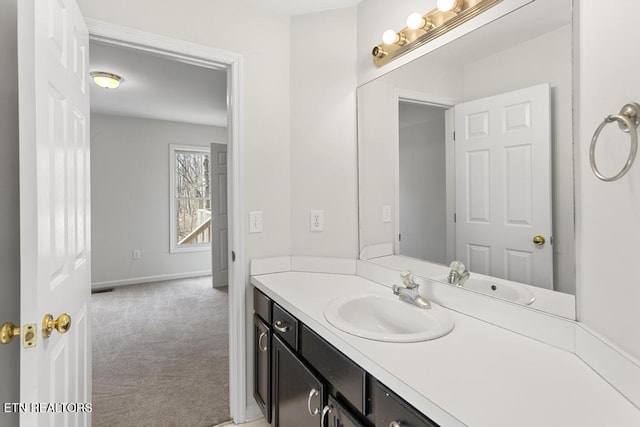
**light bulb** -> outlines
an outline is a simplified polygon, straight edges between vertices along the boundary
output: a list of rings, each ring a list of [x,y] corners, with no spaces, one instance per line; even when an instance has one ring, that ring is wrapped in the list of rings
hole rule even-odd
[[[420,28],[424,26],[424,20],[423,16],[419,13],[415,12],[415,13],[410,14],[407,19],[406,24],[408,28],[414,30]]]
[[[442,12],[447,12],[452,10],[456,8],[458,4],[458,0],[437,0],[436,5],[437,8]]]
[[[384,32],[382,36],[382,40],[384,44],[389,45],[396,43],[398,37],[396,32],[393,30],[389,29]]]

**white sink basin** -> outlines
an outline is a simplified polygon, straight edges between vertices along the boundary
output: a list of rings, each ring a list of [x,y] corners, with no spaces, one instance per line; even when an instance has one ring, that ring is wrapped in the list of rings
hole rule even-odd
[[[393,294],[356,294],[338,298],[328,303],[324,310],[324,315],[327,321],[338,329],[353,335],[373,340],[391,342],[411,342],[424,341],[438,338],[450,332],[454,326],[454,321],[451,315],[443,308],[431,301],[431,308],[426,309],[417,307],[401,300]]]
[[[498,298],[525,305],[531,305],[535,300],[535,296],[530,290],[525,287],[514,282],[505,282],[488,279],[469,278],[464,283],[462,288],[471,290]],[[447,281],[444,277],[441,281]]]

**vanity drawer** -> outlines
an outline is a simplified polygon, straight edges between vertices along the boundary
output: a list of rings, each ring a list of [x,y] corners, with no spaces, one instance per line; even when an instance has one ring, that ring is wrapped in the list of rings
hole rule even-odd
[[[305,325],[301,325],[300,340],[299,346],[302,357],[322,376],[330,383],[333,390],[329,391],[339,396],[343,396],[356,410],[366,415],[365,401],[366,381],[366,372],[356,364],[328,343]]]
[[[283,341],[287,343],[293,350],[297,351],[298,347],[298,322],[296,318],[291,315],[277,304],[273,302],[272,315],[272,327],[275,334],[281,337]]]
[[[260,316],[267,324],[271,324],[272,312],[272,307],[270,298],[268,297],[256,288],[254,288],[254,312]]]
[[[394,393],[376,381],[374,386],[375,426],[383,426],[398,425],[404,427],[440,427],[428,418],[417,411]]]

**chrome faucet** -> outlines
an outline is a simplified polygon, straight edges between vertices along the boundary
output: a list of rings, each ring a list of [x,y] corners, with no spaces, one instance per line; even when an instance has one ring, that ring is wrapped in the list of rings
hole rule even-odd
[[[450,264],[450,271],[447,277],[448,283],[459,287],[463,286],[465,281],[470,277],[470,273],[461,261],[455,261]]]
[[[396,295],[402,300],[421,308],[430,308],[431,306],[428,300],[420,295],[418,291],[418,285],[409,271],[405,271],[401,273],[401,278],[405,287],[394,285],[392,286],[392,290],[395,296]]]

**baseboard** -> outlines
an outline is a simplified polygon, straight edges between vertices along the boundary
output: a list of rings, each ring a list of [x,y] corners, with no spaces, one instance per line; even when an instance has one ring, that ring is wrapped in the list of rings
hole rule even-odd
[[[580,358],[632,403],[640,409],[640,375],[640,361],[618,348],[605,338],[581,323],[577,323],[576,332],[576,355]]]
[[[207,276],[212,274],[211,270],[204,270],[206,271],[201,271],[169,274],[150,276],[132,278],[110,281],[96,282],[91,285],[92,290],[97,290],[107,288],[112,288],[122,286],[169,280]]]

